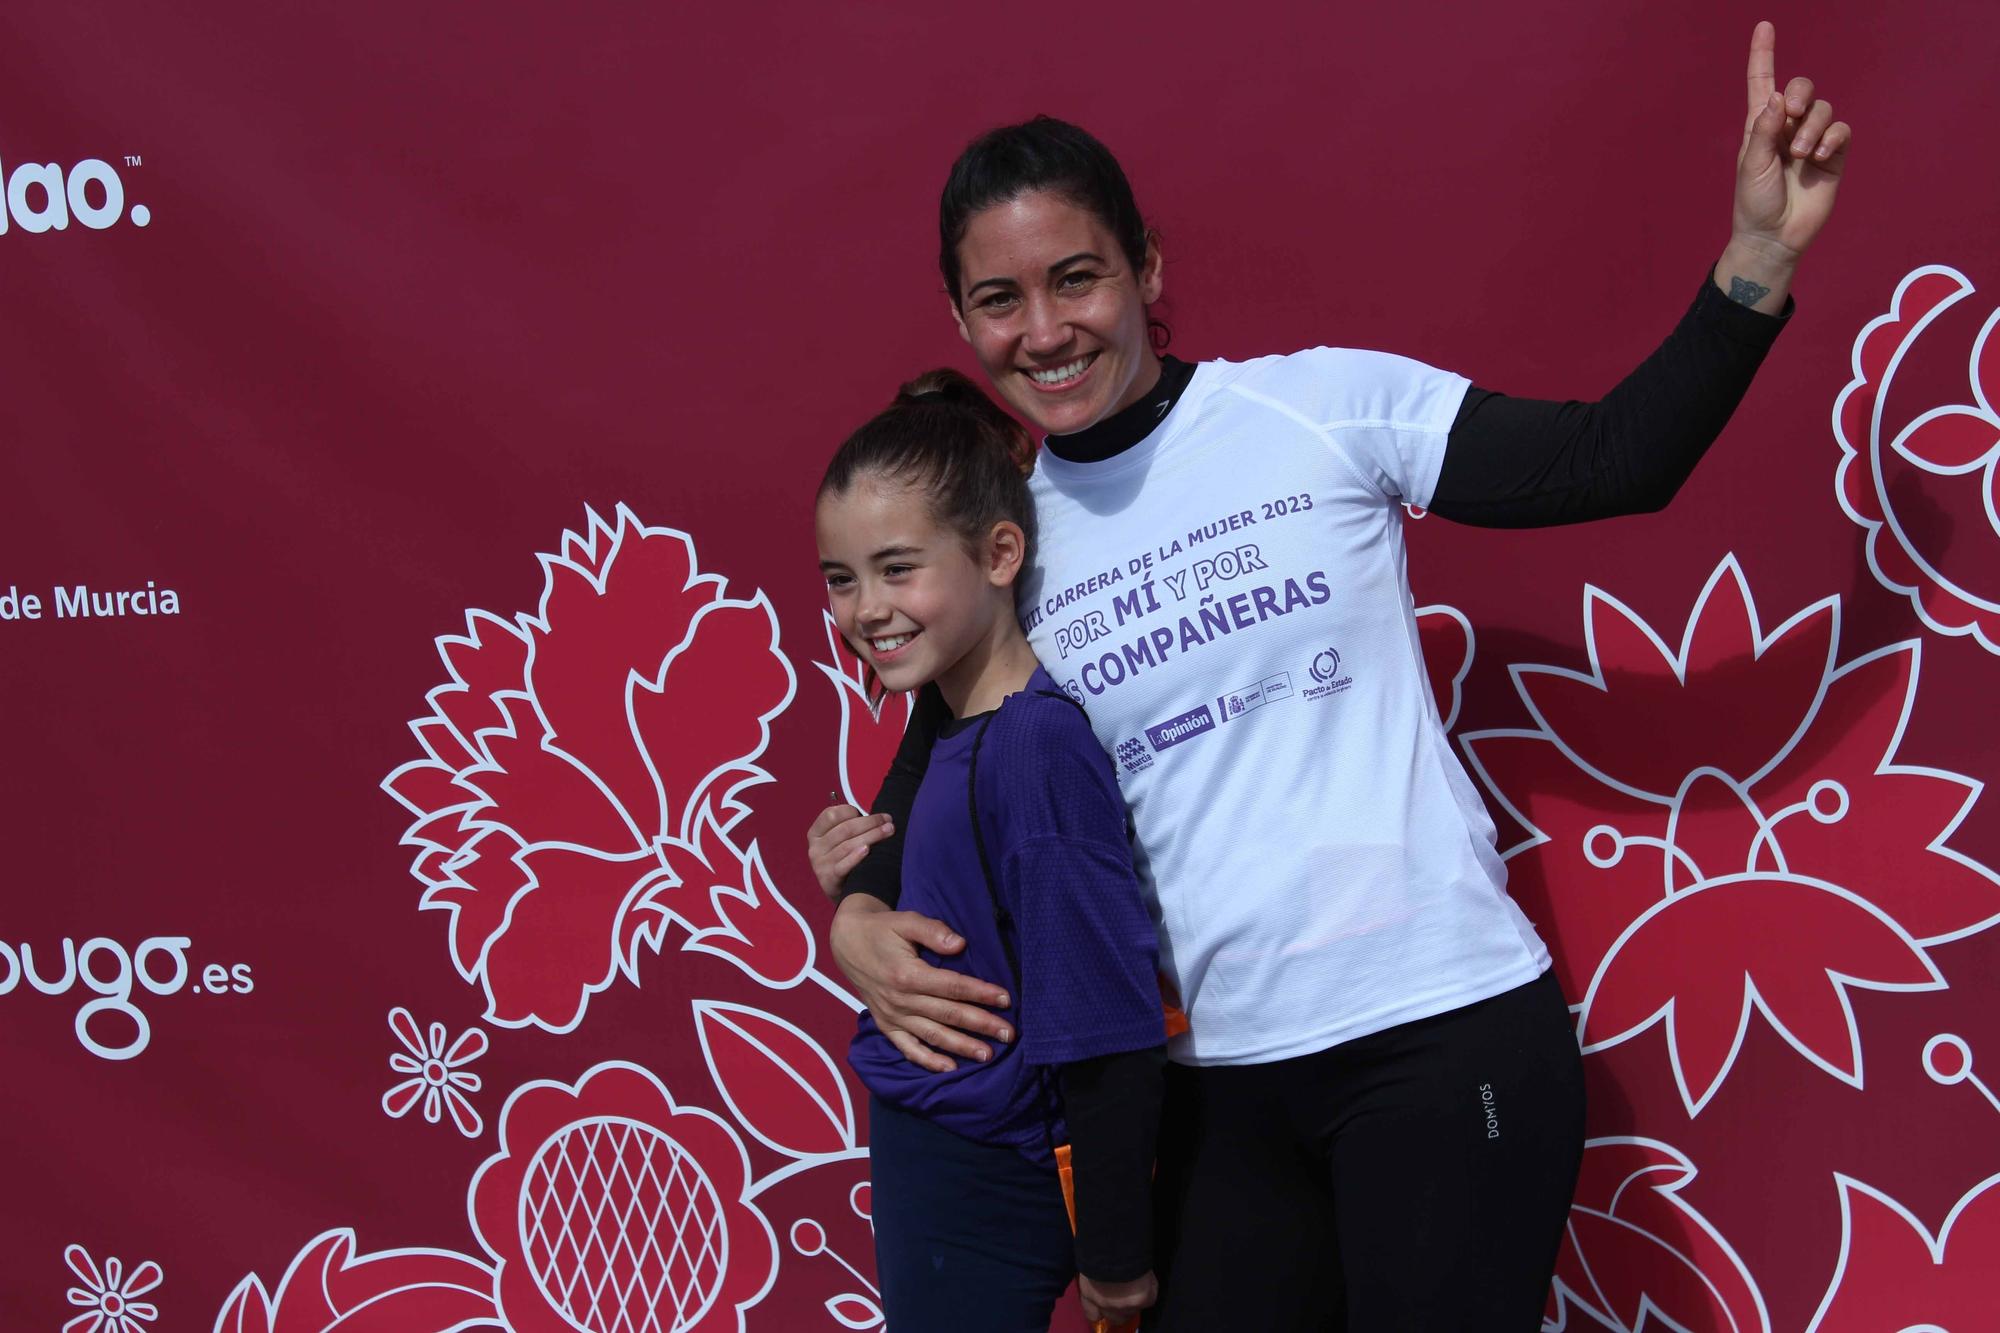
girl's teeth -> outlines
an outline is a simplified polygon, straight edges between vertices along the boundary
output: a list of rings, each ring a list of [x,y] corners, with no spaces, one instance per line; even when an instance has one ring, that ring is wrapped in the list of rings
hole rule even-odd
[[[872,641],[876,650],[880,652],[888,652],[896,650],[907,644],[915,636],[911,635],[902,635],[886,638],[879,638]]]

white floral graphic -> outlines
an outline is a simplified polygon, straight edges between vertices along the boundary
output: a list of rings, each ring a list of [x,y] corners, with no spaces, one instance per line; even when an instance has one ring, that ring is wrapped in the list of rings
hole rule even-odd
[[[478,1259],[446,1250],[413,1247],[362,1253],[354,1229],[342,1227],[322,1232],[295,1256],[273,1290],[254,1272],[239,1281],[214,1323],[211,1333],[424,1333],[470,1333],[474,1330],[506,1330],[494,1307],[494,1270]]]
[[[850,1291],[825,1299],[824,1308],[842,1327],[862,1333],[883,1328],[885,1324],[880,1287],[830,1245],[825,1227],[814,1218],[802,1217],[793,1224],[789,1236],[792,1248],[800,1257],[811,1258],[825,1255],[840,1267],[865,1291]],[[848,1198],[850,1208],[856,1216],[869,1223],[872,1235],[872,1184],[863,1182],[851,1188]]]
[[[67,1289],[67,1300],[84,1311],[62,1324],[62,1333],[146,1333],[143,1326],[158,1318],[158,1308],[154,1303],[135,1299],[156,1289],[163,1281],[163,1270],[151,1260],[139,1264],[127,1275],[122,1261],[115,1257],[107,1258],[101,1268],[81,1245],[71,1244],[64,1249],[66,1262],[81,1284]]]
[[[1923,1066],[1928,1076],[1940,1086],[1951,1086],[1962,1083],[1970,1083],[1996,1111],[2000,1111],[2000,1094],[1973,1071],[1973,1056],[1970,1046],[1962,1037],[1952,1033],[1938,1033],[1927,1042],[1922,1053]]]
[[[1700,1173],[1685,1153],[1661,1141],[1637,1136],[1612,1136],[1587,1140],[1575,1196],[1558,1257],[1543,1328],[1546,1333],[1575,1333],[1592,1326],[1620,1333],[1652,1333],[1666,1329],[1715,1333],[1770,1333],[1772,1326],[1764,1298],[1745,1264],[1726,1238],[1681,1195]]]
[[[389,1089],[382,1097],[382,1107],[389,1116],[400,1119],[421,1103],[425,1120],[436,1125],[447,1108],[456,1127],[467,1138],[476,1138],[483,1132],[483,1120],[465,1094],[477,1092],[482,1085],[480,1076],[463,1069],[488,1050],[488,1038],[477,1026],[466,1030],[447,1049],[445,1024],[433,1022],[426,1032],[420,1031],[410,1011],[399,1006],[390,1012],[388,1024],[406,1050],[389,1056],[393,1071],[411,1076]]]
[[[1938,390],[1917,377],[1919,388],[1895,390],[1898,372],[1943,314],[1976,291],[1969,278],[1946,265],[1927,265],[1907,274],[1896,289],[1888,312],[1872,320],[1854,341],[1851,378],[1836,402],[1832,426],[1842,454],[1835,481],[1841,508],[1865,530],[1868,566],[1885,589],[1904,595],[1926,627],[1945,636],[1970,635],[1990,653],[2000,649],[2000,416],[2000,309],[1989,313],[1972,340],[1963,389]],[[1888,409],[1894,397],[1898,415],[1922,403],[1924,409],[1898,429]]]
[[[1850,992],[1907,993],[1945,989],[1947,981],[1930,950],[2000,924],[2000,874],[1949,845],[1984,788],[1976,778],[1910,761],[1902,741],[1921,675],[1921,643],[1900,642],[1841,661],[1839,597],[1814,602],[1767,632],[1742,567],[1732,554],[1715,567],[1689,615],[1678,647],[1612,594],[1586,584],[1583,620],[1590,671],[1516,663],[1510,673],[1537,729],[1478,731],[1461,738],[1473,770],[1529,837],[1508,850],[1509,891],[1544,931],[1567,995],[1580,998],[1578,1033],[1586,1055],[1613,1048],[1661,1025],[1676,1085],[1689,1117],[1702,1113],[1732,1073],[1756,1017],[1814,1067],[1855,1089],[1864,1087],[1863,1048]]]
[[[778,643],[777,617],[766,595],[729,596],[724,577],[701,571],[692,538],[679,529],[647,526],[621,504],[609,522],[592,511],[583,533],[565,532],[558,553],[541,557],[545,586],[536,612],[505,618],[470,610],[465,633],[436,640],[448,680],[425,696],[430,711],[410,724],[423,755],[397,768],[382,784],[413,818],[402,841],[417,850],[411,872],[426,887],[420,906],[449,913],[451,957],[461,976],[485,989],[488,1025],[571,1033],[582,1021],[591,997],[623,979],[637,984],[641,955],[659,953],[672,926],[685,932],[681,948],[727,960],[764,985],[784,990],[809,979],[838,993],[838,985],[814,970],[814,934],[766,874],[759,846],[735,831],[750,812],[742,793],[772,779],[760,765],[774,720],[792,702],[796,678]]]
[[[1934,1229],[1908,1207],[1881,1190],[1836,1171],[1842,1223],[1842,1239],[1832,1278],[1806,1333],[1876,1333],[1876,1329],[1906,1333],[1946,1333],[1993,1328],[1993,1261],[2000,1252],[2000,1173],[1982,1179],[1957,1200]]]

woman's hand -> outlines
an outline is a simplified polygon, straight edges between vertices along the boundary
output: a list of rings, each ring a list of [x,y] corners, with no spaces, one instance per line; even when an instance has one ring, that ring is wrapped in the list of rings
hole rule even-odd
[[[827,807],[810,825],[808,839],[809,859],[823,893],[829,900],[838,901],[840,889],[847,875],[866,855],[872,845],[894,834],[893,822],[888,814],[865,814],[852,804],[838,804]]]
[[[1794,77],[1780,90],[1776,82],[1775,29],[1769,22],[1760,22],[1753,33],[1747,70],[1748,110],[1735,185],[1732,240],[1715,272],[1715,282],[1736,301],[1771,314],[1782,308],[1795,265],[1829,218],[1852,138],[1850,125],[1833,119],[1833,110],[1808,77]]]
[[[843,901],[836,912],[828,941],[834,958],[873,1016],[879,1029],[910,1061],[934,1072],[950,1072],[957,1064],[946,1052],[977,1061],[991,1059],[991,1049],[971,1033],[1005,1042],[1014,1039],[1010,1024],[981,1005],[1004,1009],[1010,1000],[1003,988],[925,963],[916,955],[919,945],[941,954],[956,954],[966,942],[942,922],[911,912],[895,911],[871,895],[856,893]]]
[[[1125,1282],[1099,1282],[1080,1274],[1078,1278],[1078,1288],[1085,1318],[1092,1321],[1105,1320],[1114,1325],[1129,1323],[1157,1301],[1158,1289],[1155,1275],[1149,1271],[1139,1278]]]

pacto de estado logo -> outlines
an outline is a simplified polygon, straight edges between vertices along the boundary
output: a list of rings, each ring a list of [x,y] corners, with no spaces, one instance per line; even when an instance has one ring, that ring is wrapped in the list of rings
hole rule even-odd
[[[143,203],[132,203],[128,210],[125,184],[118,170],[104,159],[86,158],[66,169],[59,163],[22,162],[8,169],[4,157],[0,157],[0,179],[5,179],[4,207],[0,207],[0,234],[6,234],[11,226],[28,233],[67,230],[72,220],[91,230],[106,230],[127,216],[133,226],[146,227],[151,221],[151,209]],[[140,156],[127,156],[124,160],[128,168],[142,165]]]

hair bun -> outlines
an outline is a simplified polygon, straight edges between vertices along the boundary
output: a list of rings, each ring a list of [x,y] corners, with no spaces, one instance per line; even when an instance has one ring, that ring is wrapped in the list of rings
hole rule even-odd
[[[910,406],[947,405],[977,422],[983,439],[1001,449],[1023,476],[1033,472],[1037,451],[1033,437],[972,379],[956,369],[943,367],[923,373],[902,385],[890,410]]]
[[[901,386],[896,401],[902,403],[937,401],[965,403],[984,400],[985,396],[975,383],[961,372],[948,367],[933,370],[920,375]]]

